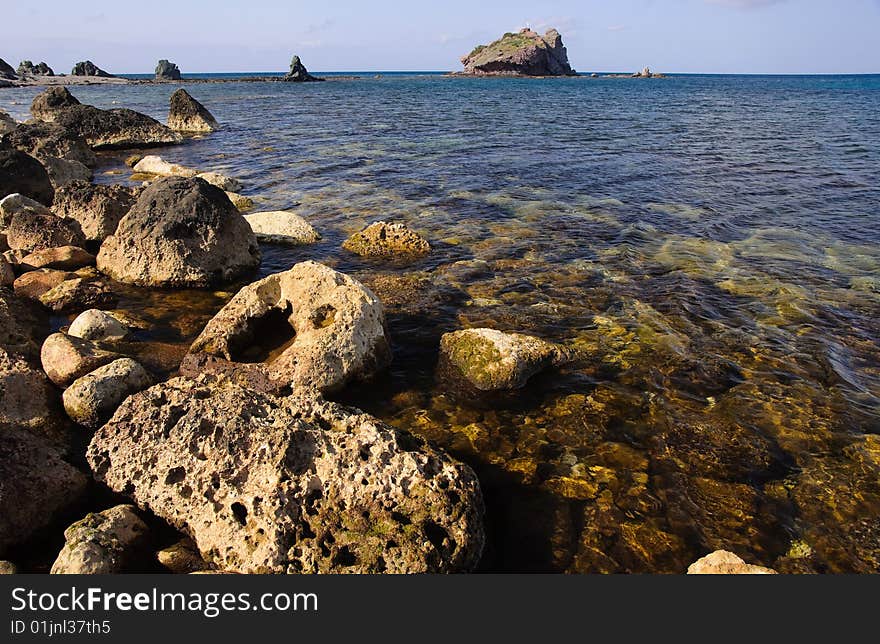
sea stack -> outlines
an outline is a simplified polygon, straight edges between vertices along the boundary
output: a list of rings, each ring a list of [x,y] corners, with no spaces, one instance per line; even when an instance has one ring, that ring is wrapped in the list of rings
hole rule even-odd
[[[45,62],[41,62],[35,65],[29,60],[25,60],[20,62],[17,72],[19,77],[34,76],[55,76],[54,72]]]
[[[0,58],[0,79],[11,80],[16,80],[17,76],[15,70],[7,62]]]
[[[72,70],[71,75],[76,76],[97,77],[110,78],[114,76],[101,69],[91,61],[87,60],[76,63]]]
[[[527,28],[517,33],[507,33],[501,38],[488,45],[480,45],[469,54],[461,59],[464,66],[464,74],[486,76],[572,76],[577,74],[569,64],[567,52],[560,34],[554,29],[549,30],[542,36]]]
[[[159,60],[155,72],[155,80],[162,81],[177,81],[181,80],[181,72],[176,64],[167,60],[163,59]]]
[[[322,81],[323,79],[311,75],[301,61],[300,56],[294,55],[290,64],[290,70],[283,80],[287,82],[309,82]]]

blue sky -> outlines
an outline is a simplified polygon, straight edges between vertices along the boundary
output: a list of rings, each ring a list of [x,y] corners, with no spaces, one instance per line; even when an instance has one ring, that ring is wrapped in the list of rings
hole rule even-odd
[[[160,57],[176,61],[184,72],[223,71],[284,71],[292,54],[298,53],[311,71],[375,70],[459,70],[459,58],[476,45],[526,25],[542,30],[555,26],[563,35],[573,66],[580,71],[632,71],[649,64],[656,71],[735,73],[880,73],[880,0],[614,0],[506,1],[450,0],[429,2],[328,0],[307,2],[283,0],[152,0],[147,3],[53,0],[4,6],[4,25],[20,25],[20,29],[3,29],[0,56],[15,67],[21,59],[44,60],[58,72],[69,72],[74,62],[88,58],[112,73],[151,72]]]

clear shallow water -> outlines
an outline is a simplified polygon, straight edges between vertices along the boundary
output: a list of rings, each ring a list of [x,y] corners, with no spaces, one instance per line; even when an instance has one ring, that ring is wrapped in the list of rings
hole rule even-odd
[[[680,572],[694,559],[720,547],[783,571],[880,572],[880,272],[880,77],[675,77],[659,81],[470,79],[388,76],[316,84],[234,83],[186,86],[226,127],[214,135],[158,152],[171,161],[239,176],[260,209],[293,209],[313,223],[325,238],[307,249],[264,248],[263,275],[305,259],[321,260],[364,280],[385,300],[395,350],[395,365],[376,384],[347,391],[344,399],[452,451],[475,467],[483,484],[489,512],[490,544],[482,565],[485,570]],[[541,376],[515,396],[480,401],[457,394],[434,376],[440,334],[471,325],[533,333],[583,349],[586,359],[560,372]],[[147,292],[120,287],[124,307],[160,326],[143,337],[184,347],[228,295]],[[434,253],[406,266],[366,262],[339,249],[346,236],[380,217],[404,220],[432,242]],[[171,86],[73,87],[79,99],[105,108],[117,103],[165,119]],[[35,88],[0,92],[0,108],[24,118]],[[100,181],[123,181],[121,155],[105,156]]]

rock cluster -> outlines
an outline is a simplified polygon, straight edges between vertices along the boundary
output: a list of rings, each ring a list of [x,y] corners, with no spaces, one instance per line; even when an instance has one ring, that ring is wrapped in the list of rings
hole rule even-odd
[[[99,77],[112,78],[113,76],[100,68],[89,60],[76,63],[72,70],[71,75],[76,76]]]
[[[17,75],[20,77],[33,76],[55,76],[54,72],[45,62],[41,62],[35,65],[29,60],[20,61],[17,71]]]
[[[488,45],[480,45],[469,54],[461,59],[464,66],[464,73],[470,75],[511,75],[534,76],[569,76],[577,74],[569,64],[567,52],[560,34],[554,29],[549,30],[542,36],[529,29],[524,29],[517,33],[509,33]]]

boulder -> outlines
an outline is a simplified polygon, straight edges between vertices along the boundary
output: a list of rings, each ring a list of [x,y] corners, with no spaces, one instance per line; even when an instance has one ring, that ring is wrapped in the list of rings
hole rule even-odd
[[[93,342],[109,342],[121,340],[128,334],[128,330],[115,316],[98,309],[89,309],[78,315],[71,324],[68,330],[68,335],[74,337]]]
[[[5,287],[12,286],[16,278],[15,272],[12,264],[3,258],[0,258],[0,286]]]
[[[135,508],[129,505],[120,505],[97,513],[91,513],[65,530],[65,544],[52,566],[50,574],[117,574],[125,571],[127,567],[141,555],[147,542],[148,528],[136,513]]]
[[[50,178],[53,188],[57,189],[66,185],[79,181],[91,181],[93,174],[92,170],[80,162],[54,157],[45,157],[42,161]]]
[[[114,233],[120,221],[133,205],[137,190],[119,185],[97,185],[82,181],[60,187],[56,192],[53,210],[57,215],[78,222],[87,241],[101,241]]]
[[[35,65],[29,60],[20,61],[17,71],[17,75],[20,77],[31,76],[55,76],[54,72],[45,62],[41,62]]]
[[[241,182],[234,178],[215,172],[204,172],[196,175],[197,177],[202,179],[228,193],[238,191],[242,189],[242,185]]]
[[[311,75],[301,61],[300,56],[294,55],[290,64],[290,70],[283,80],[287,82],[312,82],[325,80]]]
[[[0,79],[11,80],[16,80],[17,76],[14,68],[1,58],[0,61]]]
[[[245,573],[439,573],[471,570],[479,560],[484,541],[482,500],[478,480],[467,466],[366,414],[303,393],[281,398],[258,393],[233,383],[204,376],[197,380],[179,377],[128,398],[109,422],[96,431],[86,454],[96,479],[131,497],[138,506],[153,512],[191,537],[206,560],[226,571]]]
[[[80,425],[91,428],[95,428],[109,420],[119,405],[130,395],[148,388],[153,384],[150,376],[138,362],[130,358],[120,358],[74,381],[63,393],[63,402],[64,408],[70,418]]]
[[[112,78],[113,76],[100,68],[90,61],[88,60],[76,63],[72,70],[71,75],[74,76],[100,77],[107,78]]]
[[[77,338],[71,337],[62,333],[54,333],[47,338],[43,344],[40,354],[42,366],[49,379],[60,387],[66,387],[75,380],[107,364],[124,357],[120,354],[102,349],[98,344]]]
[[[158,61],[155,71],[155,80],[164,81],[177,81],[181,80],[181,72],[176,64],[164,59]]]
[[[390,352],[382,303],[372,292],[354,279],[316,262],[309,261],[298,264],[288,271],[272,275],[242,288],[207,325],[191,346],[189,359],[181,369],[195,373],[210,361],[194,359],[199,357],[217,358],[241,367],[240,372],[250,378],[262,374],[271,383],[269,390],[313,388],[325,392],[339,389],[351,380],[368,378],[390,363]]]
[[[46,528],[75,506],[84,494],[88,481],[82,473],[61,459],[57,452],[43,441],[26,430],[15,427],[7,427],[0,432],[0,556],[11,546],[24,543],[36,533]]]
[[[450,368],[453,375],[463,377],[474,387],[483,391],[510,390],[522,388],[532,376],[548,368],[569,362],[573,357],[569,351],[557,345],[532,336],[514,333],[508,333],[486,328],[477,328],[447,333],[442,336],[440,348],[442,366]]]
[[[196,100],[184,89],[180,88],[173,93],[170,100],[170,108],[168,120],[168,126],[172,129],[180,132],[195,133],[211,133],[220,126],[214,117],[201,103]]]
[[[270,211],[244,215],[245,219],[255,234],[258,240],[294,246],[309,244],[319,241],[322,237],[317,232],[305,219],[294,213],[286,211]]]
[[[65,109],[70,107],[82,105],[64,86],[56,86],[48,88],[36,96],[33,100],[30,109],[32,116],[38,121],[49,123],[53,122],[58,114]]]
[[[45,167],[36,159],[25,153],[15,149],[0,149],[0,199],[12,194],[19,193],[42,204],[51,205],[54,195],[54,190]]]
[[[391,223],[383,221],[378,221],[348,238],[343,244],[343,248],[364,257],[395,257],[403,255],[419,255],[428,253],[431,249],[427,241],[402,223]]]
[[[39,269],[24,273],[16,279],[13,285],[15,295],[21,298],[26,298],[34,300],[38,300],[45,293],[67,280],[76,278],[76,274],[66,271],[50,269]]]
[[[102,281],[92,278],[75,277],[64,281],[39,296],[40,303],[50,310],[57,313],[65,313],[81,311],[92,308],[114,308],[118,302],[118,298],[109,286]]]
[[[9,114],[2,110],[0,110],[0,137],[1,137],[15,131],[18,126],[18,124]]]
[[[172,176],[193,177],[197,175],[197,171],[180,165],[167,162],[157,155],[147,155],[139,160],[132,168],[135,173],[162,176]]]
[[[6,135],[4,139],[10,146],[28,154],[41,161],[51,158],[59,158],[71,161],[75,161],[88,167],[94,167],[97,163],[97,157],[83,137],[56,124],[45,122],[35,122],[18,125],[13,132]]]
[[[260,263],[259,247],[249,226],[221,190],[198,178],[167,177],[158,180],[146,188],[126,216],[121,220],[115,233],[104,241],[96,259],[100,271],[119,281],[146,286],[181,287],[206,287],[234,280],[255,269]]]
[[[35,214],[31,212],[17,212],[12,218],[6,231],[7,242],[11,249],[24,251],[28,253],[63,246],[74,246],[81,247],[85,245],[86,241],[77,222],[72,220],[64,219],[53,214]]]
[[[705,556],[689,566],[687,575],[698,575],[711,574],[720,575],[755,574],[778,574],[774,570],[756,565],[746,564],[739,556],[727,551],[719,550]]]
[[[197,547],[190,539],[182,539],[182,540],[168,547],[161,550],[157,553],[157,559],[161,565],[174,574],[188,574],[201,571],[205,571],[210,569],[210,565],[202,559]]]
[[[461,59],[464,66],[464,73],[470,75],[555,76],[572,76],[577,74],[569,64],[567,52],[560,34],[554,29],[549,30],[542,36],[530,29],[523,29],[517,33],[509,33],[488,45],[480,45],[469,54]]]
[[[95,264],[95,256],[79,247],[73,246],[64,246],[40,250],[25,256],[20,263],[22,270],[31,271],[43,268],[67,271],[72,271]]]
[[[51,215],[52,211],[47,207],[36,201],[19,193],[13,193],[0,200],[0,229],[5,230],[7,229],[14,215],[20,212],[41,215]]]

